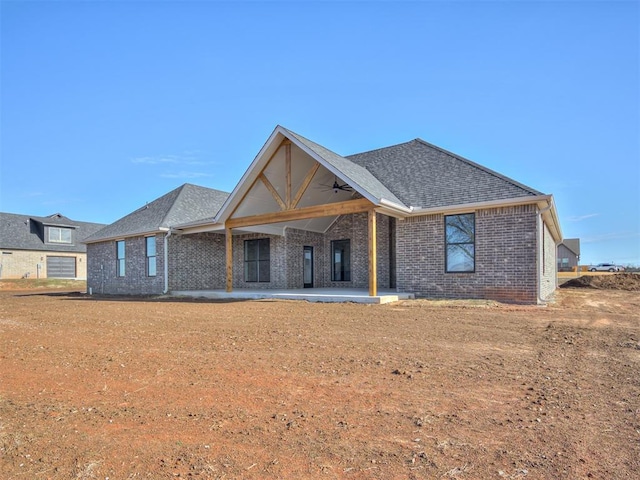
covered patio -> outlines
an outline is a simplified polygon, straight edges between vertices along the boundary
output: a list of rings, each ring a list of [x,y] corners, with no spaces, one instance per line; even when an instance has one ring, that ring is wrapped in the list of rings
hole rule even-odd
[[[213,219],[207,218],[175,227],[173,233],[185,236],[207,233],[224,234],[224,297],[221,290],[208,291],[206,295],[212,298],[272,298],[305,299],[311,301],[351,301],[365,303],[363,297],[371,297],[366,303],[385,303],[399,300],[390,272],[393,246],[389,229],[390,218],[405,216],[409,209],[367,170],[282,127],[277,127],[243,177]],[[352,222],[354,216],[358,216],[357,223],[339,228],[341,219]],[[261,288],[253,289],[254,283],[262,283]],[[394,290],[387,292],[380,292],[381,287]],[[187,289],[167,288],[173,292]],[[216,263],[215,272],[222,266]]]
[[[401,293],[389,290],[385,291],[379,291],[372,297],[367,289],[312,288],[304,289],[236,289],[231,292],[223,290],[194,290],[172,291],[168,294],[172,296],[229,300],[254,300],[267,299],[290,300],[302,300],[310,302],[341,303],[347,302],[369,304],[382,304],[395,302],[408,299],[413,299],[415,295],[408,293]]]

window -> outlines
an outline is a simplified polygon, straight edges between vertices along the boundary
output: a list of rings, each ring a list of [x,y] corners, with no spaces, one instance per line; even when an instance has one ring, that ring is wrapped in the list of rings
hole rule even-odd
[[[117,277],[125,277],[125,240],[116,241],[116,251],[117,255],[116,272]]]
[[[446,272],[475,272],[475,214],[471,214],[445,216],[446,268]]]
[[[332,258],[331,262],[332,266],[331,279],[333,281],[351,281],[350,258],[350,240],[346,239],[344,240],[336,240],[331,242],[331,252]]]
[[[150,237],[145,237],[146,254],[146,266],[147,276],[156,276],[157,271],[156,258],[156,236]]]
[[[48,243],[59,243],[72,244],[72,230],[68,228],[52,227],[48,227]]]
[[[562,258],[561,261],[562,267],[568,267],[569,265],[569,258]]]
[[[245,240],[244,244],[244,276],[246,282],[270,282],[270,239]]]

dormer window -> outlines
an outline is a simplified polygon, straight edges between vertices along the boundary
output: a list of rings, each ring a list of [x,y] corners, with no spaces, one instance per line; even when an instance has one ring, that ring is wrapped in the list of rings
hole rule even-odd
[[[48,227],[48,243],[53,243],[72,244],[72,229],[68,228],[54,227]]]

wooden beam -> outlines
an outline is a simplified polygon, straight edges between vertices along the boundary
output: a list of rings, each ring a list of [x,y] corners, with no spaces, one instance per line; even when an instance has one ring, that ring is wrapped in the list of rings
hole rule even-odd
[[[291,142],[285,145],[285,157],[286,179],[286,191],[285,198],[286,208],[289,209],[291,204],[291,188],[292,188],[291,184],[292,180],[291,163]]]
[[[285,202],[283,201],[275,188],[264,174],[265,173],[261,172],[259,178],[268,190],[269,190],[273,197],[279,205],[282,211],[287,209]]]
[[[369,267],[369,296],[377,296],[377,245],[376,238],[377,234],[376,213],[373,208],[368,211],[368,245]]]
[[[290,206],[291,209],[295,209],[297,206],[303,195],[313,179],[320,166],[320,163],[315,163],[315,165],[310,169],[305,178],[293,201]]]
[[[226,227],[225,230],[226,256],[226,292],[232,292],[233,278],[233,245],[232,230],[230,227]]]
[[[364,198],[359,199],[319,205],[292,210],[228,219],[225,224],[227,228],[235,228],[275,223],[299,220],[365,212],[373,208],[372,202]]]

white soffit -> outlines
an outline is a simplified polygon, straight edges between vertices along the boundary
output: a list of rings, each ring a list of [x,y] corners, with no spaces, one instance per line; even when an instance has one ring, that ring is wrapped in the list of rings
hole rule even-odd
[[[333,186],[335,180],[342,185],[347,182],[336,176],[324,166],[320,165],[311,182],[305,190],[297,206],[299,208],[327,204],[349,200],[353,197],[353,192],[344,190],[334,191]],[[255,179],[252,186],[237,207],[231,218],[236,218],[277,212],[281,211],[279,204],[261,179],[258,170],[251,176]],[[268,164],[264,166],[256,166],[256,168],[263,168],[262,172],[282,200],[286,201],[286,193],[287,171],[285,146],[280,145],[281,139],[278,143],[279,149],[270,153],[272,157]],[[318,162],[303,150],[292,144],[291,149],[291,200],[295,199],[307,176]],[[334,220],[335,216],[321,218],[301,220],[284,224],[292,227],[319,232],[324,232]]]

